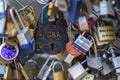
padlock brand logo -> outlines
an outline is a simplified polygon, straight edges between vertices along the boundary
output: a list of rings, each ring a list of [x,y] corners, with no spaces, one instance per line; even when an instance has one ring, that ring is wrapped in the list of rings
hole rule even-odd
[[[47,32],[47,38],[50,38],[48,39],[53,38],[51,39],[60,38],[61,37],[59,32]]]

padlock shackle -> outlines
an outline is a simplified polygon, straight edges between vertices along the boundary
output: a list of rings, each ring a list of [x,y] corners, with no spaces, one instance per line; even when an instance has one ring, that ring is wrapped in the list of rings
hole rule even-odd
[[[21,32],[19,28],[19,26],[15,18],[15,16],[13,12],[15,12],[13,8],[11,8],[10,11],[10,15],[14,24],[15,24],[16,30],[17,28],[18,33],[22,33]]]
[[[64,68],[61,62],[57,61],[55,62],[54,63],[52,67],[53,72],[55,72],[54,68],[56,64],[60,64],[62,68],[62,71],[64,71]]]

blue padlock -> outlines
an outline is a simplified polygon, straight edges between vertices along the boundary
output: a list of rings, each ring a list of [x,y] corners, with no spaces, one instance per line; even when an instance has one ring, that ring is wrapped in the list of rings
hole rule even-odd
[[[74,23],[73,22],[77,21],[80,15],[80,8],[82,1],[83,0],[71,0],[70,5],[70,7],[68,15],[68,22]]]

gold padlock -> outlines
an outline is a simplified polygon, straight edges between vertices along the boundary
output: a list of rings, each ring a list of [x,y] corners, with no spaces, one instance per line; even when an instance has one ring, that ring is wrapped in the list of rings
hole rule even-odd
[[[106,41],[108,40],[104,41],[101,41],[98,39],[97,32],[94,32],[94,36],[95,40],[97,46],[99,46],[111,43],[113,41]]]
[[[58,62],[55,62],[53,65],[53,69],[52,67],[53,71],[53,80],[66,80],[66,78],[64,70],[62,63]],[[55,68],[56,68],[63,69],[59,71],[58,72],[58,69],[56,73]],[[61,68],[59,68],[59,67],[60,67]]]
[[[50,2],[48,8],[48,10],[47,15],[50,16],[51,16],[58,12],[58,8],[56,7],[54,3],[56,2]]]
[[[102,20],[101,22],[97,22],[98,27],[97,28],[97,34],[100,41],[104,41],[108,40],[112,41],[116,40],[116,35],[114,29],[114,27],[112,26],[105,26],[104,22]]]
[[[36,22],[37,20],[37,16],[33,7],[28,5],[26,6],[19,10],[21,11],[19,12],[26,21],[28,22],[29,26]]]

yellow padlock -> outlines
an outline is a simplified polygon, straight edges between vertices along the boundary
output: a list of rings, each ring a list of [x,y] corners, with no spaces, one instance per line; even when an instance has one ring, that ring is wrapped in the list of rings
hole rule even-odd
[[[48,8],[47,16],[48,15],[49,16],[51,16],[57,13],[58,12],[58,8],[55,6],[54,2],[50,2]]]
[[[63,66],[61,62],[55,62],[53,65],[53,69],[52,67],[53,71],[53,80],[66,80],[65,72]]]

